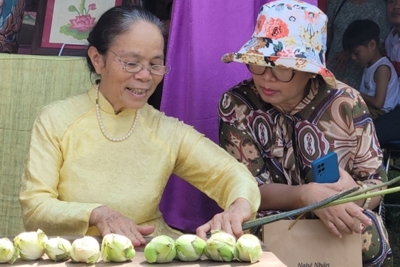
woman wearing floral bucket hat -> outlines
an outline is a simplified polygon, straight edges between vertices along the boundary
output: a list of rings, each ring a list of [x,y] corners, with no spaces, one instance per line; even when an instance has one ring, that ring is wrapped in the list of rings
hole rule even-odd
[[[258,182],[262,198],[259,216],[269,215],[275,210],[291,210],[317,202],[345,189],[357,186],[369,187],[387,180],[386,174],[382,167],[382,154],[367,107],[357,91],[338,81],[326,67],[325,60],[327,25],[327,16],[316,7],[305,2],[290,0],[269,2],[261,7],[254,32],[250,40],[236,53],[228,53],[223,56],[222,61],[245,63],[253,78],[243,81],[222,95],[219,103],[220,135],[220,145],[236,158],[247,166]],[[333,234],[340,237],[344,234],[363,233],[363,258],[364,266],[392,266],[392,254],[382,220],[372,210],[378,207],[381,201],[380,197],[374,198],[315,211],[315,215],[319,217]],[[311,162],[333,151],[337,152],[340,178],[336,183],[313,183],[311,167]]]

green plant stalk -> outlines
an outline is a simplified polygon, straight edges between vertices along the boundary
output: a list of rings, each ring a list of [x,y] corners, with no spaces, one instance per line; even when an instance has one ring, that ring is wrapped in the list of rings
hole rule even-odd
[[[290,217],[295,216],[309,212],[318,209],[332,206],[342,204],[372,197],[384,195],[400,191],[400,186],[388,189],[386,189],[370,193],[367,192],[384,187],[389,186],[399,181],[400,181],[400,176],[389,180],[391,181],[386,182],[360,190],[360,187],[354,187],[344,191],[338,193],[330,197],[318,202],[314,203],[314,204],[297,209],[281,213],[260,218],[250,221],[243,223],[242,228],[243,230],[247,230],[251,228],[260,226]]]
[[[270,223],[293,216],[296,216],[304,213],[309,212],[328,204],[349,194],[359,189],[359,187],[357,186],[338,193],[321,201],[314,203],[314,204],[297,209],[281,213],[260,218],[250,221],[243,223],[242,228],[244,230]]]
[[[382,188],[383,187],[388,187],[393,184],[394,184],[400,181],[400,176],[397,177],[390,180],[390,181],[379,184],[373,186],[367,187],[369,188],[359,190],[355,192],[349,194],[345,197],[350,197],[365,193],[373,190]]]
[[[360,195],[352,196],[346,196],[331,202],[329,204],[319,207],[320,208],[324,208],[342,204],[368,198],[370,197],[372,198],[378,196],[394,193],[400,191],[400,186],[396,187],[383,190],[373,192]]]

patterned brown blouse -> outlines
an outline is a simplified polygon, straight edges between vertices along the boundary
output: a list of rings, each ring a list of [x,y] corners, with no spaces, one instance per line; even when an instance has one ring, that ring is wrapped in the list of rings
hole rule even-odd
[[[331,151],[335,151],[338,155],[339,165],[353,176],[355,180],[378,179],[386,181],[387,177],[382,165],[382,153],[375,132],[374,126],[365,103],[358,92],[345,84],[338,82],[338,89],[330,88],[327,84],[316,81],[311,81],[309,93],[297,106],[291,113],[284,113],[275,108],[270,104],[263,101],[256,90],[253,80],[247,80],[242,82],[222,95],[219,104],[218,116],[219,116],[220,145],[239,161],[245,164],[255,177],[259,185],[271,183],[282,183],[292,185],[298,185],[311,182],[311,162]]]

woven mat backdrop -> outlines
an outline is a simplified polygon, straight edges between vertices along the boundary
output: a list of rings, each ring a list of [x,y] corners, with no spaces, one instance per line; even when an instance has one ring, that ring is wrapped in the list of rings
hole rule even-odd
[[[40,109],[45,105],[56,100],[87,91],[91,84],[90,75],[84,58],[78,57],[64,57],[0,54],[0,182],[0,236],[13,236],[23,231],[22,215],[18,199],[21,176],[30,138],[31,127]]]

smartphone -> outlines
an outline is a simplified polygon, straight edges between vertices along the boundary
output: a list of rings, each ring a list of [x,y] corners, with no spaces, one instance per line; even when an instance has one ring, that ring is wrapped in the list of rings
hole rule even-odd
[[[311,163],[312,171],[313,181],[319,183],[332,183],[337,182],[340,176],[339,175],[338,158],[336,153],[334,152],[330,152],[324,156],[315,160]]]

